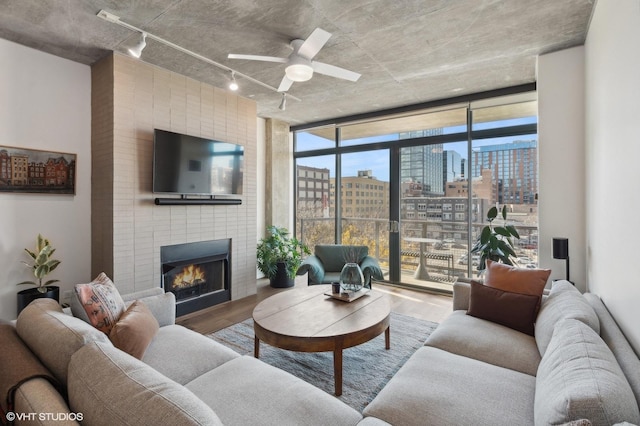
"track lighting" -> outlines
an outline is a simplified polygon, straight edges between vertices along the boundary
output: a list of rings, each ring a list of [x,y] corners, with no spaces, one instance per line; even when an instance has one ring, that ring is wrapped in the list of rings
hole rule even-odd
[[[141,34],[141,40],[134,46],[128,49],[129,53],[136,58],[140,58],[141,54],[143,50],[146,46],[146,38],[147,34],[143,32]]]
[[[231,91],[237,91],[239,87],[235,78],[235,72],[233,71],[231,72],[232,80],[228,86]]]
[[[287,94],[283,92],[282,96],[282,100],[278,108],[283,111],[285,111],[286,107],[286,98]]]
[[[229,89],[234,91],[239,88],[235,79],[236,74],[246,80],[261,86],[272,91],[280,93],[278,89],[252,77],[234,70],[225,65],[203,56],[151,33],[149,33],[140,28],[125,22],[120,19],[120,17],[104,10],[100,10],[97,14],[98,17],[106,21],[139,33],[141,34],[141,41],[135,46],[129,49],[129,53],[137,58],[141,56],[142,51],[145,47],[147,37],[157,42],[200,60],[214,66],[232,73],[232,81],[229,85]],[[279,108],[284,111],[286,105],[286,93],[283,92],[283,98]],[[302,100],[292,95],[288,96],[298,102]]]

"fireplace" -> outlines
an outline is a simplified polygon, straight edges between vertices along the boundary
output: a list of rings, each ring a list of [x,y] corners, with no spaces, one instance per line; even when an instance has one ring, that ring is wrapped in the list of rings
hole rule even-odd
[[[172,292],[176,298],[176,315],[178,316],[193,312],[220,303],[231,300],[231,239],[205,241],[165,246],[160,247],[162,275],[162,286],[166,292]]]

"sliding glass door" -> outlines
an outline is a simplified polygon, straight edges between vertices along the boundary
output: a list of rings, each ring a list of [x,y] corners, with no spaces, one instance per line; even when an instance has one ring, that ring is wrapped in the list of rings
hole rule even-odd
[[[495,205],[507,205],[510,222],[516,226],[522,237],[516,244],[520,267],[534,267],[537,262],[537,125],[535,93],[527,93],[504,98],[484,100],[403,113],[337,125],[295,131],[296,197],[296,235],[310,247],[322,243],[367,245],[371,255],[377,258],[384,271],[385,282],[448,292],[459,277],[478,277],[478,255],[469,252],[480,230],[485,225],[487,209]]]

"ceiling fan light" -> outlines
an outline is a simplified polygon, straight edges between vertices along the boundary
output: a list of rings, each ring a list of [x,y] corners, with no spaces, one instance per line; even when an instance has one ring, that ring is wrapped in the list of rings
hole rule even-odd
[[[142,33],[140,42],[138,43],[134,46],[128,49],[129,53],[136,58],[140,58],[141,54],[143,50],[146,46],[146,33]]]
[[[307,81],[311,79],[313,75],[313,69],[311,66],[304,64],[292,64],[286,67],[285,71],[287,78],[295,82],[302,82]]]

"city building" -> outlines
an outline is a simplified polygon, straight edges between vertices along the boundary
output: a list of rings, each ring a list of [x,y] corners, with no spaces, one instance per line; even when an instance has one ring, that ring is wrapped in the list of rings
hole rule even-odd
[[[328,168],[320,168],[298,165],[296,168],[296,187],[298,192],[297,203],[298,210],[304,218],[330,217],[329,209],[330,189],[333,180],[329,180],[330,172]]]
[[[497,194],[497,188],[492,177],[492,169],[482,169],[480,176],[473,178],[471,183],[472,185],[472,197],[486,199],[495,205]],[[461,179],[456,181],[448,181],[445,185],[445,197],[468,197],[468,181],[464,179]]]
[[[404,222],[405,233],[410,229],[414,229],[416,236],[442,240],[448,239],[464,243],[468,242],[468,233],[469,199],[465,197],[403,197],[401,204],[401,218]],[[486,213],[491,204],[488,199],[472,198],[471,220],[473,224],[481,224]]]
[[[400,153],[401,159],[401,181],[409,183],[420,184],[421,186],[422,195],[444,195],[444,190],[443,175],[444,171],[443,160],[443,144],[434,144],[434,145],[410,147],[403,148]],[[443,132],[442,128],[424,130],[407,132],[401,132],[398,139],[407,139],[441,135]]]
[[[447,182],[453,182],[464,178],[464,168],[463,170],[464,162],[462,157],[457,151],[451,150],[445,150],[443,153],[443,183],[445,190]]]
[[[497,197],[495,201],[500,204],[537,204],[536,196],[538,187],[537,140],[515,141],[511,143],[482,146],[473,151],[471,163],[471,177],[480,176],[484,169],[492,170],[494,183],[497,191]]]
[[[371,170],[359,170],[357,176],[346,177],[342,177],[342,199],[342,213],[344,217],[373,218],[383,218],[388,217],[389,207],[389,182],[381,181],[374,177]],[[332,211],[335,207],[335,196],[333,196],[335,187],[335,179],[331,179],[332,197],[331,195],[330,200]]]

